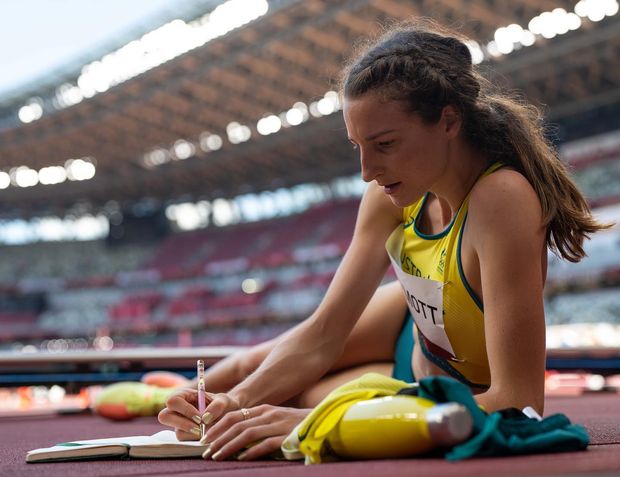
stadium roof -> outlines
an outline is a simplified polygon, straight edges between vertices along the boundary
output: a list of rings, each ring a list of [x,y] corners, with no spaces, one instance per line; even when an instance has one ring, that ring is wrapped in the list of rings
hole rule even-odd
[[[34,169],[65,164],[68,159],[94,158],[98,172],[92,180],[0,190],[2,216],[32,216],[63,212],[79,204],[85,209],[97,210],[112,199],[124,206],[143,200],[164,204],[168,201],[212,199],[354,174],[359,166],[347,140],[340,113],[312,117],[298,126],[282,128],[275,134],[264,135],[257,133],[257,120],[286,112],[297,102],[314,103],[334,87],[343,63],[359,39],[378,32],[381,26],[416,15],[429,16],[443,23],[460,26],[464,33],[483,44],[492,40],[497,28],[513,23],[524,25],[543,11],[561,7],[571,12],[576,2],[563,0],[527,0],[515,3],[496,0],[429,0],[409,1],[387,0],[278,0],[269,2],[269,11],[258,19],[73,106],[66,107],[25,125],[17,120],[16,112],[29,96],[50,94],[50,85],[40,85],[42,91],[21,91],[18,96],[0,103],[0,169],[6,171],[22,165]],[[538,38],[534,45],[485,62],[509,87],[521,90],[533,101],[545,105],[550,120],[558,121],[620,102],[620,14],[595,22],[585,21],[582,28],[551,39]],[[227,138],[226,127],[235,122],[248,127],[252,139],[234,144]],[[200,147],[212,134],[224,139],[222,145]],[[215,2],[202,2],[205,14]],[[175,143],[186,151],[175,157]]]
[[[85,65],[96,60],[170,21],[176,18],[190,21],[212,9],[224,0],[135,0],[129,4],[124,0],[112,0],[85,8],[81,0],[64,0],[60,3],[43,0],[24,0],[2,6],[0,39],[6,44],[11,44],[11,48],[3,49],[0,58],[3,62],[4,75],[0,79],[0,110],[25,102],[34,95],[40,95],[47,90],[52,91],[64,82],[74,80]]]

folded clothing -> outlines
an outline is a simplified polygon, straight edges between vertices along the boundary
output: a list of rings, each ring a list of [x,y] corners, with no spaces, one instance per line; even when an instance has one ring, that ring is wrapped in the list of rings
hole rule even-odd
[[[421,379],[417,395],[439,402],[457,402],[465,406],[472,415],[474,426],[474,433],[468,440],[453,447],[445,456],[450,462],[472,457],[527,454],[536,453],[585,450],[589,442],[589,436],[583,426],[571,423],[565,414],[555,414],[540,420],[530,417],[516,409],[507,409],[487,414],[477,405],[469,388],[463,384],[451,378],[443,376],[435,376]]]

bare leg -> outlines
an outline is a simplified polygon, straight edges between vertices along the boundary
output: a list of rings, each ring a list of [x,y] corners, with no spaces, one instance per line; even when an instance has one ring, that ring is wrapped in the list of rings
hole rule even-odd
[[[318,382],[296,397],[285,403],[293,407],[306,408],[310,408],[314,407],[330,392],[337,387],[347,382],[357,378],[364,374],[372,372],[382,374],[387,376],[391,376],[393,367],[393,362],[379,362],[375,363],[364,364],[356,366],[326,375]]]
[[[393,368],[394,352],[399,333],[403,325],[407,307],[400,284],[395,281],[378,289],[358,321],[347,340],[343,354],[333,367],[331,372],[294,399],[290,404],[300,407],[314,407],[333,389],[366,373],[373,372],[391,376]]]
[[[407,309],[405,298],[399,282],[395,281],[380,287],[373,296],[347,339],[343,354],[333,367],[331,371],[335,371],[363,364],[382,362],[393,362],[394,353],[396,342],[403,325]]]

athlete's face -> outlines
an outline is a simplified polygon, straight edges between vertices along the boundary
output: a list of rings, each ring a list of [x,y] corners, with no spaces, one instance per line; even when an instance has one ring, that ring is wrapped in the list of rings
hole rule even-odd
[[[446,167],[448,155],[448,142],[452,135],[446,133],[445,121],[443,115],[437,124],[427,124],[417,115],[406,111],[399,101],[385,100],[372,92],[355,99],[345,99],[343,107],[344,117],[349,139],[360,154],[362,179],[367,182],[376,181],[396,206],[404,207],[416,201],[440,179]]]

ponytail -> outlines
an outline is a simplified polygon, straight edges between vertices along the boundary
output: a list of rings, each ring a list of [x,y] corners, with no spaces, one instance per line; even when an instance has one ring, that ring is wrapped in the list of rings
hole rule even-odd
[[[438,121],[445,106],[452,105],[462,114],[464,138],[491,162],[499,161],[514,168],[524,175],[534,189],[540,201],[544,223],[547,229],[547,246],[558,255],[572,262],[577,262],[585,256],[583,241],[599,230],[610,228],[612,224],[601,224],[593,217],[588,203],[572,180],[558,153],[545,136],[543,117],[539,109],[516,96],[500,91],[481,75],[473,64],[465,39],[430,21],[422,19],[415,23],[393,29],[367,48],[345,69],[341,89],[344,96],[353,100],[371,91],[381,94],[385,99],[403,102],[410,112],[418,115],[430,125]]]
[[[560,159],[556,148],[551,145],[544,133],[543,117],[539,109],[514,95],[489,92],[490,85],[481,78],[481,82],[484,86],[474,108],[465,124],[464,133],[469,142],[495,160],[499,160],[513,167],[526,177],[538,196],[541,206],[544,225],[547,229],[547,247],[567,261],[577,262],[585,256],[583,241],[599,230],[609,228],[611,224],[601,224],[593,217],[588,203],[571,178],[565,165]]]

